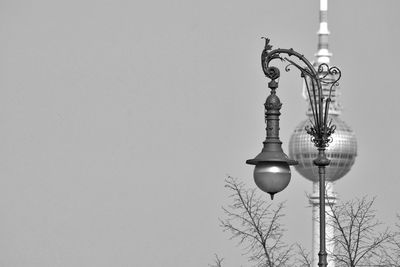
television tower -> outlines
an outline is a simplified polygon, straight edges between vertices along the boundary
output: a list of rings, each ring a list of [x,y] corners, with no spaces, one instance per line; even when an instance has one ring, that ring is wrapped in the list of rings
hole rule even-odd
[[[334,86],[332,90],[332,101],[329,108],[329,117],[336,129],[332,136],[332,141],[326,149],[327,156],[331,161],[326,170],[326,198],[327,200],[326,213],[332,212],[328,203],[335,204],[337,199],[333,190],[334,182],[338,180],[348,173],[354,163],[357,152],[357,143],[355,135],[351,128],[340,118],[342,108],[338,100],[339,90],[338,86]],[[309,201],[312,207],[312,267],[318,267],[319,235],[319,202],[318,169],[313,163],[313,159],[317,158],[317,152],[312,142],[310,142],[310,137],[305,130],[306,125],[308,125],[312,116],[312,112],[310,102],[306,113],[307,119],[301,122],[295,129],[291,137],[289,144],[289,157],[300,162],[294,167],[301,175],[312,182],[313,186],[313,192],[309,197]],[[330,33],[328,29],[328,19],[327,15],[328,7],[328,0],[320,0],[319,29],[317,33],[318,37],[318,49],[314,65],[316,68],[323,63],[330,65],[332,55],[329,50],[329,45],[328,38]],[[329,255],[334,249],[334,242],[329,242],[329,238],[333,236],[334,230],[327,216],[326,227],[328,262],[328,267],[334,267],[334,263],[332,259]],[[328,98],[329,92],[329,87],[323,88],[324,96]],[[303,88],[303,97],[308,101],[307,93],[304,85]]]

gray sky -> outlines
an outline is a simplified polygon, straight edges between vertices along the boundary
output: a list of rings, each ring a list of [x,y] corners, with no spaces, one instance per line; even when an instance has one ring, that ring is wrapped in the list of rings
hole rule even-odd
[[[218,226],[222,205],[228,202],[223,186],[227,173],[253,186],[252,167],[244,163],[259,152],[264,138],[263,105],[268,90],[258,61],[264,44],[260,37],[268,36],[275,47],[294,48],[312,59],[316,51],[319,1],[176,1],[81,0],[57,1],[2,0],[0,8],[0,266],[97,266],[207,266],[215,252],[226,258],[227,266],[234,267],[246,262],[239,249]],[[377,195],[376,208],[381,219],[391,224],[400,212],[398,190],[400,186],[397,151],[400,144],[398,136],[399,62],[399,1],[338,0],[329,2],[329,24],[333,63],[341,67],[343,73],[341,102],[345,108],[341,117],[356,131],[359,148],[356,162],[351,172],[337,183],[336,189],[342,199],[366,195]],[[289,188],[276,196],[276,201],[286,201],[287,240],[311,247],[311,214],[305,194],[311,191],[311,184],[294,172]],[[281,77],[279,95],[283,103],[281,133],[286,152],[289,138],[295,126],[305,118],[306,105],[301,96],[301,78],[293,71]]]

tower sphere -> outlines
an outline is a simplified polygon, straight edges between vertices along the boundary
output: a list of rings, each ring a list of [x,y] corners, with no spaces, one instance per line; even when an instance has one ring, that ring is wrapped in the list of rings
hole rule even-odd
[[[326,155],[331,161],[330,165],[326,167],[326,181],[332,182],[341,178],[350,171],[351,168],[355,161],[355,158],[357,154],[357,143],[355,135],[351,128],[337,115],[331,115],[332,124],[336,125],[336,129],[332,136],[332,141],[326,149]],[[317,156],[318,151],[314,145],[310,140],[311,136],[305,131],[305,126],[310,123],[310,119],[308,119],[303,121],[297,126],[292,135],[289,144],[289,157],[296,160],[300,163],[294,167],[305,178],[314,182],[318,182],[318,167],[313,164],[313,161]]]

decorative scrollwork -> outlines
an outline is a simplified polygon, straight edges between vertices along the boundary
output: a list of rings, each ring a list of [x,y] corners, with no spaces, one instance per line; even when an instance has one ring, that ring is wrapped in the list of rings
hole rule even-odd
[[[306,125],[305,128],[306,132],[310,135],[313,136],[317,135],[317,132],[315,126]]]
[[[329,145],[333,140],[334,139],[330,136],[335,132],[336,128],[336,125],[331,125],[331,120],[329,123],[323,130],[318,128],[313,125],[308,125],[305,127],[305,131],[311,136],[310,140],[314,143],[315,146],[320,148],[322,147],[324,148],[329,146]]]
[[[336,125],[332,125],[332,120],[330,120],[330,121],[326,127],[326,134],[327,136],[331,136],[335,131],[336,129]]]
[[[337,86],[339,85],[338,81],[339,81],[341,77],[341,73],[340,69],[335,66],[334,66],[329,69],[329,71],[330,73],[336,77],[336,78],[333,83],[336,87]]]
[[[335,66],[331,67],[329,67],[329,65],[325,63],[323,63],[319,65],[317,70],[319,77],[318,77],[321,82],[321,83],[329,85],[330,84],[332,89],[332,86],[337,86],[339,85],[338,81],[339,81],[341,77],[341,73],[340,69]]]
[[[329,72],[329,68],[328,64],[324,63],[321,63],[318,67],[317,69],[319,74],[320,73]]]
[[[265,71],[264,71],[266,76],[272,80],[275,80],[279,78],[280,76],[280,71],[277,67],[271,66],[272,67],[267,67]]]
[[[265,75],[272,80],[277,80],[280,76],[280,72],[278,68],[276,67],[269,67],[268,64],[271,60],[275,59],[279,59],[284,60],[278,55],[280,54],[271,54],[270,52],[272,49],[272,45],[269,44],[270,40],[270,39],[263,37],[262,38],[265,39],[265,46],[263,52],[262,50],[261,60],[262,68],[264,72]],[[265,59],[269,58],[268,59],[268,60]]]
[[[292,69],[290,67],[294,65],[291,63],[286,66],[285,67],[285,71],[288,72]]]
[[[301,54],[291,49],[283,49],[279,48],[273,50],[270,44],[270,39],[263,37],[265,40],[265,45],[261,55],[261,63],[264,74],[273,81],[276,86],[274,88],[270,87],[274,93],[277,86],[278,81],[274,82],[280,77],[280,72],[278,68],[274,66],[270,66],[271,62],[276,59],[288,63],[285,67],[285,71],[290,71],[292,66],[300,71],[301,75],[305,82],[313,114],[313,120],[310,126],[307,126],[305,130],[311,135],[312,142],[319,148],[326,148],[332,140],[331,136],[334,132],[336,127],[327,122],[329,107],[331,100],[332,87],[337,86],[341,76],[341,72],[339,68],[335,67],[331,67],[325,63],[321,64],[316,68]],[[329,96],[324,95],[322,85],[329,87]],[[288,57],[282,57],[283,53]]]

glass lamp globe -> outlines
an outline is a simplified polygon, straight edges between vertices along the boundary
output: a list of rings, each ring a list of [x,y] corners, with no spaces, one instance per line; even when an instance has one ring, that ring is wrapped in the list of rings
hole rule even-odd
[[[272,200],[275,193],[279,192],[286,188],[290,181],[291,177],[291,173],[289,165],[287,162],[275,162],[261,162],[256,165],[254,171],[254,179],[256,184],[261,190],[270,194]]]

